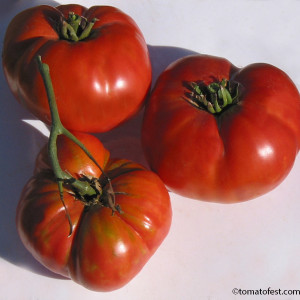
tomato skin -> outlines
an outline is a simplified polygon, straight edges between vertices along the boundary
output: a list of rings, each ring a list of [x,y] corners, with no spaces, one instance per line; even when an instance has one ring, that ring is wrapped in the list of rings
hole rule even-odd
[[[94,132],[104,132],[110,130],[131,117],[140,109],[147,94],[151,83],[151,67],[147,45],[140,30],[131,18],[116,8],[107,6],[95,6],[88,9],[79,5],[70,4],[54,7],[43,5],[30,8],[16,15],[7,28],[3,46],[3,68],[8,84],[17,100],[42,121],[51,124],[51,119],[47,97],[41,76],[35,58],[40,54],[44,62],[49,65],[60,117],[65,127],[73,131]],[[58,25],[63,17],[67,18],[70,11],[86,17],[90,21],[95,17],[99,19],[94,25],[89,37],[81,41],[74,42],[61,39],[58,30]]]
[[[60,200],[57,184],[50,166],[47,162],[46,153],[44,148],[38,157],[34,175],[25,186],[17,210],[17,228],[22,241],[26,247],[38,261],[54,272],[70,278],[89,289],[97,291],[110,291],[120,288],[130,281],[143,267],[162,242],[168,233],[171,222],[172,214],[169,195],[164,185],[156,174],[147,170],[140,165],[127,160],[108,159],[107,151],[95,137],[85,134],[75,135],[88,145],[93,156],[98,158],[107,174],[111,179],[113,189],[116,194],[116,204],[120,205],[122,213],[116,212],[112,215],[112,209],[98,205],[86,207],[72,196],[67,188],[64,189],[64,200],[72,221],[73,229],[73,234],[69,237],[69,224],[63,207]],[[68,165],[72,158],[64,153],[74,153],[73,157],[80,156],[82,150],[77,146],[69,142],[65,143],[63,136],[59,142],[65,146],[59,148],[59,157],[63,157],[66,161],[61,160],[61,166]],[[90,168],[84,168],[84,174],[93,176],[99,172],[94,164],[90,162]],[[80,163],[75,163],[71,172],[79,176],[81,167]]]
[[[252,64],[244,68],[237,68],[226,59],[205,55],[196,55],[183,58],[170,65],[161,75],[157,81],[146,108],[142,133],[142,142],[144,151],[150,166],[161,178],[170,190],[186,197],[215,202],[230,203],[248,200],[259,196],[273,189],[286,177],[292,167],[300,146],[300,97],[297,89],[291,80],[284,72],[273,66],[266,64]],[[240,101],[236,104],[229,107],[217,116],[197,108],[184,99],[186,90],[185,83],[203,81],[206,85],[224,78],[240,83],[241,88]]]

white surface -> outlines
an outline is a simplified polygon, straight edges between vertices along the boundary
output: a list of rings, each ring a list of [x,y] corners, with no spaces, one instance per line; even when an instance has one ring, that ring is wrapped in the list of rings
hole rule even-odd
[[[97,293],[89,291],[69,280],[61,279],[40,266],[23,247],[17,234],[14,221],[16,206],[23,186],[32,173],[34,159],[41,146],[46,142],[47,128],[37,121],[31,122],[34,118],[14,100],[7,87],[1,70],[0,77],[1,104],[0,115],[1,165],[0,184],[0,300],[109,299],[254,299],[254,296],[234,296],[231,289],[300,289],[300,225],[300,188],[299,184],[300,164],[299,156],[288,178],[275,190],[257,199],[240,204],[230,205],[213,204],[187,199],[171,194],[173,209],[173,221],[170,233],[160,248],[139,274],[125,288],[109,293]],[[72,2],[89,6],[103,4],[116,6],[134,18],[141,29],[149,46],[154,71],[153,80],[172,61],[193,51],[226,57],[239,67],[255,62],[267,62],[285,70],[300,89],[300,56],[299,27],[300,1],[293,0],[277,1],[250,0],[238,1],[174,1],[141,0],[99,1],[86,0]],[[140,148],[139,131],[142,113],[136,118],[110,133],[100,135],[105,145],[116,155],[143,163],[144,159]],[[24,1],[0,0],[0,36],[2,41],[7,24],[15,14],[26,7],[44,3],[56,4],[52,1]],[[296,296],[260,296],[264,299],[296,299]],[[58,1],[65,4],[69,1]]]

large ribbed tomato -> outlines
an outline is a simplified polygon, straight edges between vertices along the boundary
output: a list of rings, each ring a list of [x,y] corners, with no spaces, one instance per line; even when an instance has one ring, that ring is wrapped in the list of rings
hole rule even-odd
[[[142,34],[134,21],[127,15],[114,7],[104,6],[95,6],[88,9],[79,5],[61,5],[56,7],[41,5],[26,10],[15,16],[8,26],[3,45],[3,64],[4,72],[11,90],[20,103],[29,109],[33,114],[46,123],[51,124],[49,108],[45,91],[35,58],[39,55],[43,57],[43,61],[49,65],[60,116],[65,127],[72,130],[90,132],[103,132],[113,128],[133,115],[142,105],[151,83],[151,66],[147,46]]]
[[[25,186],[17,210],[17,228],[22,241],[26,247],[38,261],[54,272],[70,278],[89,289],[97,291],[110,291],[121,287],[129,281],[138,273],[153,254],[166,236],[169,230],[172,216],[169,195],[164,185],[157,175],[137,164],[127,160],[109,160],[109,155],[98,139],[93,136],[81,133],[76,135],[86,146],[94,157],[103,168],[106,175],[104,176],[99,169],[84,153],[78,146],[63,136],[58,138],[58,154],[61,168],[74,177],[90,183],[98,189],[97,197],[87,197],[81,196],[68,186],[68,182],[65,182],[64,194],[65,210],[60,199],[57,183],[48,159],[47,148],[43,149],[37,159],[34,175]],[[66,213],[70,216],[73,232],[69,237],[70,227]],[[107,175],[111,180],[111,187],[107,179]],[[113,191],[115,199],[110,197]]]
[[[153,91],[146,109],[142,133],[143,147],[151,168],[158,173],[169,189],[184,196],[203,200],[229,203],[247,200],[266,193],[278,185],[287,175],[292,167],[300,146],[300,97],[297,88],[285,73],[272,65],[262,63],[252,64],[243,68],[237,68],[226,59],[205,55],[194,55],[180,59],[169,66],[160,76]]]

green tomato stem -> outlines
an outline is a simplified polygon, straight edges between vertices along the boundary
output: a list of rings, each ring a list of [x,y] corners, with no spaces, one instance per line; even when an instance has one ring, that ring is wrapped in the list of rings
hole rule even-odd
[[[43,79],[47,94],[51,115],[52,124],[49,139],[48,146],[48,150],[53,170],[56,177],[59,181],[68,180],[73,181],[72,185],[80,189],[80,193],[85,194],[91,196],[95,194],[95,190],[89,186],[88,182],[81,181],[74,178],[69,174],[63,171],[60,166],[57,154],[57,139],[59,135],[64,135],[70,139],[79,146],[98,167],[102,171],[102,169],[83,144],[69,131],[62,125],[59,115],[54,92],[52,83],[50,75],[49,66],[41,61],[41,56],[38,56],[37,58],[39,69]]]
[[[50,75],[49,66],[42,62],[41,56],[37,56],[37,60],[38,66],[44,83],[48,99],[51,115],[52,124],[48,144],[48,152],[54,174],[58,183],[60,198],[66,211],[70,225],[70,236],[72,233],[72,224],[63,199],[63,184],[65,183],[71,185],[72,189],[83,199],[87,197],[97,197],[102,191],[94,187],[89,181],[79,180],[73,177],[68,173],[62,170],[59,163],[57,152],[57,139],[59,135],[64,135],[78,145],[94,163],[98,166],[109,185],[109,188],[113,194],[110,178],[106,175],[101,167],[93,157],[86,147],[68,130],[63,126],[59,115],[53,87]]]

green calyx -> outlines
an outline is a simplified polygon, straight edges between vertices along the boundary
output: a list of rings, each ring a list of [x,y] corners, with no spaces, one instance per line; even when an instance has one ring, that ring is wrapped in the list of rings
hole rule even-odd
[[[212,114],[218,114],[222,112],[226,108],[233,104],[236,104],[239,100],[239,83],[232,81],[230,81],[224,78],[219,82],[214,82],[208,85],[201,83],[192,82],[188,84],[189,91],[186,95],[186,100],[193,105],[200,109],[205,110]]]
[[[77,15],[72,12],[70,12],[67,20],[63,20],[62,23],[60,32],[61,38],[69,41],[76,42],[83,40],[90,36],[92,28],[98,19],[94,18],[90,21],[88,21],[85,17]]]

